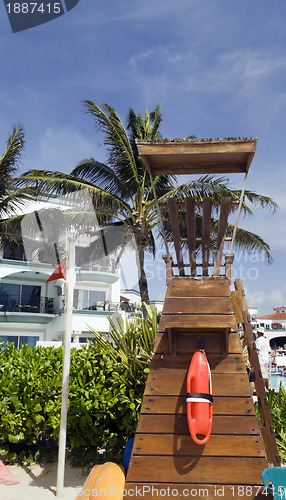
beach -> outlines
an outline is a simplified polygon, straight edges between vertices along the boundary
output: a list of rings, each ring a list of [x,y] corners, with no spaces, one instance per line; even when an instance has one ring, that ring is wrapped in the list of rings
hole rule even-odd
[[[16,466],[18,465],[7,466],[7,468],[19,482],[17,485],[9,485],[0,484],[0,500],[47,500],[56,499],[57,462],[40,465],[36,464],[25,466]],[[88,471],[86,467],[74,467],[67,461],[65,471],[65,482],[64,493],[62,497],[65,500],[74,500],[78,494],[88,475]]]

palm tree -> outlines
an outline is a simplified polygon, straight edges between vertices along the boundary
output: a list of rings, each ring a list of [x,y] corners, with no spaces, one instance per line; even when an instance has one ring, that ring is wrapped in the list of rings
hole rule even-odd
[[[14,177],[15,173],[16,173],[25,143],[24,136],[24,132],[22,127],[18,125],[14,127],[12,133],[8,139],[6,148],[4,152],[0,157],[0,228],[1,242],[9,241],[19,242],[19,233],[16,229],[18,222],[13,225],[13,229],[8,230],[7,221],[16,215],[18,210],[23,206],[30,190],[26,188],[17,188]]]
[[[127,131],[122,123],[114,108],[105,103],[101,108],[89,99],[85,104],[87,111],[94,119],[97,130],[103,134],[103,144],[107,149],[107,163],[101,163],[92,158],[82,160],[70,174],[59,172],[30,170],[18,179],[19,186],[37,186],[37,194],[64,194],[83,189],[88,189],[92,197],[99,223],[107,226],[111,229],[118,227],[128,228],[132,232],[134,239],[138,266],[139,286],[142,302],[149,303],[148,285],[144,268],[144,259],[146,251],[156,253],[156,233],[161,236],[158,225],[158,216],[149,176],[138,153],[135,138],[145,139],[149,138],[155,140],[160,138],[159,128],[162,118],[159,104],[151,114],[147,111],[145,115],[137,115],[132,108],[129,110]],[[210,177],[204,177],[181,186],[176,186],[176,178],[169,175],[155,177],[154,182],[157,196],[160,202],[172,196],[183,198],[190,193],[198,198],[210,195],[220,199],[224,196],[230,196],[234,201],[239,199],[240,191],[230,188],[227,179]],[[268,260],[271,260],[270,247],[259,236],[240,228],[237,233],[236,244],[248,250],[258,250],[266,253]],[[245,200],[261,207],[275,208],[275,202],[269,198],[246,190]],[[244,201],[243,209],[246,214],[252,211]]]

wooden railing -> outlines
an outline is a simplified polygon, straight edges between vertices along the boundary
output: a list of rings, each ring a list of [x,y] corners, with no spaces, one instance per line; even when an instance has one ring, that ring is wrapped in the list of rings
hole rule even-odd
[[[270,466],[279,466],[281,465],[276,443],[274,430],[273,426],[267,397],[259,363],[257,351],[255,345],[255,338],[251,323],[243,286],[241,279],[237,279],[234,283],[235,287],[235,291],[232,293],[235,312],[237,322],[242,324],[244,332],[246,344],[248,349],[249,359],[253,375],[258,403],[260,412],[261,432],[263,437],[266,454]]]

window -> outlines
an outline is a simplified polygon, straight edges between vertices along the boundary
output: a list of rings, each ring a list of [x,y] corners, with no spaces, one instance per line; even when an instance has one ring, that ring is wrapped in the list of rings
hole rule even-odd
[[[10,244],[6,243],[5,245],[4,243],[3,255],[3,259],[17,260],[20,261],[26,261],[26,257],[25,254],[24,249],[22,246],[11,243]]]
[[[80,310],[96,310],[105,308],[106,296],[106,291],[85,290],[81,290],[77,289],[74,292],[74,308]]]
[[[39,312],[40,308],[40,303],[41,287],[32,285],[22,285],[7,283],[0,283],[0,311],[19,312]]]
[[[31,347],[35,347],[38,340],[39,340],[39,336],[24,336],[0,335],[0,348],[5,350],[7,342],[14,343],[15,348],[18,348],[22,346],[20,345],[28,344],[30,348]]]

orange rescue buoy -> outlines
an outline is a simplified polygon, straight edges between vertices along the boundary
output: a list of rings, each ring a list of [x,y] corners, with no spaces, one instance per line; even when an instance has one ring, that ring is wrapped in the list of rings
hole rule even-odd
[[[116,500],[123,500],[124,489],[125,483],[125,476],[124,467],[111,462],[107,462],[102,465],[96,480],[94,484],[90,495],[89,500],[96,500],[112,498]]]
[[[209,365],[205,354],[202,349],[197,349],[192,358],[188,372],[187,379],[187,395],[186,399],[187,403],[187,416],[189,429],[193,440],[198,444],[204,445],[210,437],[213,417],[213,410],[212,406],[213,402],[212,393],[211,374]]]

